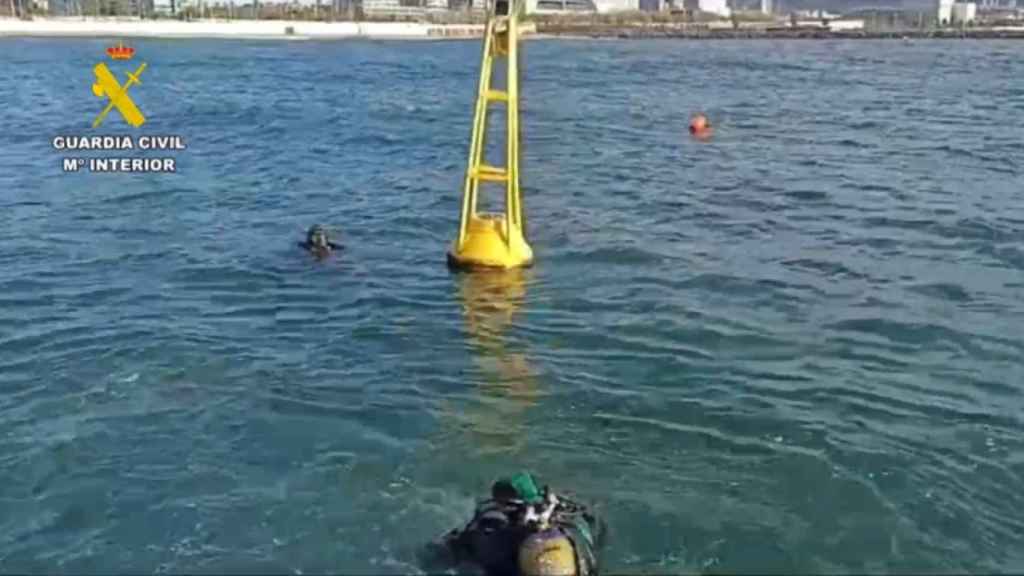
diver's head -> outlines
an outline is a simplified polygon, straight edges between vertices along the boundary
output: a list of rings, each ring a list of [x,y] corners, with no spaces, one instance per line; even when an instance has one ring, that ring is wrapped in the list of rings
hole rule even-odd
[[[326,231],[319,225],[314,225],[307,231],[307,245],[311,248],[325,250],[330,250],[330,245]]]
[[[562,531],[551,529],[531,535],[524,540],[520,547],[518,557],[519,572],[523,576],[577,576],[577,566],[574,546],[571,541]]]

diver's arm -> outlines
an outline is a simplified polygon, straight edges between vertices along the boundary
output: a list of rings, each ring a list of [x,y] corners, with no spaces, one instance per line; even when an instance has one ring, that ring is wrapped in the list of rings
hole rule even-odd
[[[328,246],[333,250],[343,250],[345,246],[336,244],[333,242],[328,242]]]
[[[471,540],[470,525],[462,529],[454,529],[447,533],[441,540],[439,548],[435,552],[435,559],[444,561],[451,566],[462,564],[467,562],[471,563],[475,561]]]
[[[596,541],[595,543],[598,549],[603,549],[608,539],[609,529],[606,519],[602,516],[591,517],[594,519],[594,530],[596,533]]]
[[[441,538],[426,545],[420,552],[420,561],[429,572],[444,572],[457,566],[465,556],[462,541],[462,534],[457,530],[452,530]]]

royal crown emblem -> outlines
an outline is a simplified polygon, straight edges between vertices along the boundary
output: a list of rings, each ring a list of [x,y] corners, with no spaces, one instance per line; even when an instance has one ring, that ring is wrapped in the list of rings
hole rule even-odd
[[[113,46],[107,49],[106,52],[113,60],[128,60],[132,58],[135,52],[134,48],[124,46],[120,41],[117,46]]]

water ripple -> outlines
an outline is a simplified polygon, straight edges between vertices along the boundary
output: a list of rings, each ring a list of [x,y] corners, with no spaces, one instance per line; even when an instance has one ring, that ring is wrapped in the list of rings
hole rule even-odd
[[[531,40],[524,48],[523,185],[536,266],[520,275],[449,275],[443,255],[455,231],[479,49],[478,43],[302,42],[136,41],[151,67],[136,97],[149,118],[144,132],[181,134],[188,144],[176,176],[62,174],[50,138],[79,131],[95,112],[83,76],[106,45],[102,40],[1,39],[0,99],[9,105],[0,125],[0,543],[0,569],[9,572],[417,572],[422,544],[462,522],[494,476],[524,467],[596,504],[613,529],[604,557],[607,572],[1009,572],[1020,567],[1024,468],[1021,321],[1024,317],[1021,90],[1010,80],[1024,74],[1016,46],[1001,42],[841,42],[620,42]],[[347,247],[332,259],[316,262],[295,245],[312,222],[327,224]],[[709,142],[688,139],[687,119],[705,109],[719,128]],[[500,162],[500,138],[487,151]]]

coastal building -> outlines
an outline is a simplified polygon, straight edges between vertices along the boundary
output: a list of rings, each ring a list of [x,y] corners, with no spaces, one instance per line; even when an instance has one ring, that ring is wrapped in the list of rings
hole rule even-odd
[[[596,11],[599,13],[607,13],[629,11],[635,11],[640,9],[639,0],[592,0]]]
[[[911,29],[923,30],[932,26],[936,21],[936,14],[934,9],[921,10],[909,9],[891,9],[872,8],[852,11],[843,15],[842,19],[856,19],[863,20],[865,30],[876,33],[891,32],[904,32]]]
[[[723,17],[729,17],[731,14],[731,10],[728,5],[728,0],[683,0],[678,2],[684,10],[691,11],[699,11]]]
[[[452,11],[465,12],[480,12],[485,8],[487,0],[321,0],[325,6],[330,1],[335,13],[343,17],[351,18],[358,12],[370,16],[392,16],[415,17]],[[547,0],[526,0],[526,13],[535,13],[538,1],[543,2]],[[298,0],[307,4],[312,0]],[[265,2],[278,1],[280,0],[263,0]],[[567,0],[570,4],[575,0]]]
[[[527,14],[548,14],[571,13],[599,12],[598,8],[594,0],[526,0],[525,10]]]
[[[399,0],[362,0],[362,8],[364,12],[369,15],[376,14],[401,12],[402,5]]]
[[[801,10],[793,12],[798,18],[807,19],[837,19],[842,16],[839,14],[831,13],[825,10],[819,10]]]
[[[172,14],[178,14],[187,11],[197,13],[197,14],[201,12],[204,2],[204,0],[167,0]],[[208,4],[208,0],[205,3]]]
[[[723,17],[729,17],[731,14],[731,9],[729,8],[727,0],[699,0],[698,4],[701,11],[717,15]]]
[[[864,30],[866,24],[864,19],[848,18],[843,18],[834,20],[823,19],[803,20],[796,20],[795,27],[803,29],[820,29],[832,32],[851,32]]]
[[[121,15],[142,16],[150,14],[153,12],[153,0],[121,0],[118,2]]]
[[[961,25],[967,24],[975,21],[977,13],[977,4],[973,2],[955,2],[952,7],[950,23]]]
[[[945,25],[950,23],[952,18],[952,12],[954,0],[937,0],[936,3],[937,10],[936,17],[937,22],[941,25]]]
[[[335,14],[339,15],[344,18],[354,19],[355,15],[362,5],[362,0],[332,0],[332,4]],[[450,5],[452,9],[456,9],[467,10],[472,8],[468,0],[463,4],[458,4]]]
[[[835,20],[829,20],[827,26],[830,31],[837,32],[845,32],[856,31],[865,29],[865,20],[861,19],[843,18]]]
[[[63,17],[72,16],[132,16],[137,17],[152,14],[154,0],[19,0],[19,4],[26,9],[31,5],[37,13]]]
[[[154,0],[154,10],[158,13],[164,13],[169,15],[174,14],[179,10],[181,0]]]
[[[75,16],[79,14],[75,0],[49,0],[48,5],[48,14],[55,16]]]

